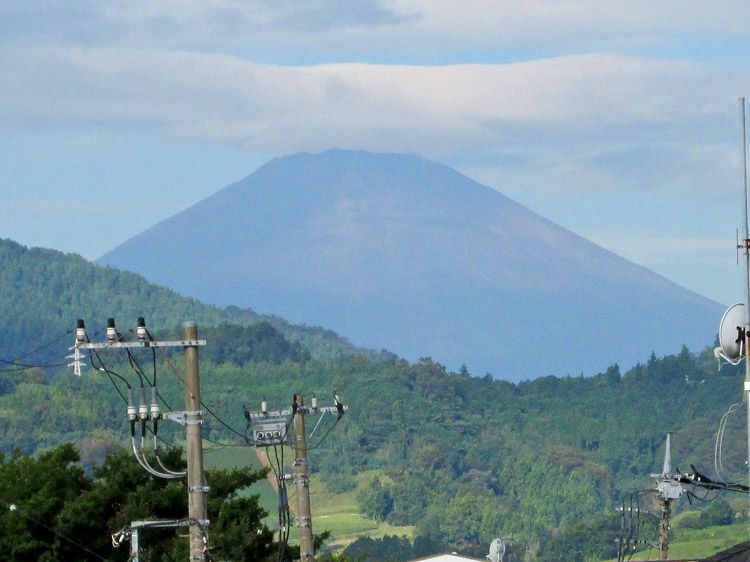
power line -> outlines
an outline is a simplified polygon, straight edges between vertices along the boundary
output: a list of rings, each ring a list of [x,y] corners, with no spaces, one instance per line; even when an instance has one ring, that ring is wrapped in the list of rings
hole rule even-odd
[[[230,431],[240,437],[246,438],[246,434],[232,427],[226,422],[209,407],[205,403],[201,398],[201,406],[222,425]],[[180,382],[183,382],[181,375],[168,356],[165,351],[160,348],[160,350],[167,364],[173,373]]]
[[[24,364],[16,363],[5,361],[0,360],[0,363],[15,365],[14,367],[5,369],[0,369],[0,372],[18,372],[27,370],[31,368],[40,368],[42,369],[47,368],[64,366],[68,366],[67,362],[56,363],[40,364]]]
[[[128,400],[114,381],[112,375],[116,376],[124,382],[129,390],[132,388],[125,378],[117,373],[107,368],[96,350],[89,350],[89,355],[92,367],[92,368],[96,368],[94,365],[94,357],[95,355],[100,364],[100,368],[96,369],[104,372],[119,395],[126,404],[130,404]]]
[[[308,452],[309,451],[314,450],[321,446],[331,432],[336,426],[341,419],[342,418],[337,418],[333,425],[332,425],[315,445],[311,447],[307,447]]]
[[[72,330],[67,330],[67,331],[51,340],[30,351],[23,355],[19,356],[12,360],[6,360],[0,359],[0,362],[8,364],[18,364],[17,362],[22,359],[29,357],[61,340],[66,336],[72,333]]]
[[[31,516],[20,511],[17,504],[6,504],[11,512],[16,513],[22,517],[38,525],[52,533],[56,536],[70,543],[91,555],[105,562],[110,562],[109,559],[105,558],[89,549],[83,545],[61,533],[55,529],[49,527]]]
[[[209,438],[204,435],[203,440],[219,446],[221,448],[233,447],[238,448],[247,448],[249,444],[237,443],[223,443]],[[210,449],[213,450],[219,450],[218,448],[216,449]]]
[[[114,381],[111,376],[111,374],[122,380],[130,390],[130,385],[124,377],[106,366],[99,353],[95,350],[89,350],[90,355],[95,354],[100,366],[100,370],[108,375],[110,381],[124,402],[128,405],[128,400]],[[241,433],[235,430],[221,419],[201,401],[201,403],[206,410],[221,423],[240,437],[247,441],[246,433]],[[162,394],[157,391],[157,395],[169,410],[174,410],[163,396]],[[225,444],[214,441],[204,436],[204,439],[218,445],[224,446]],[[172,364],[176,377],[184,384],[183,380]],[[170,446],[170,443],[159,437],[156,438],[164,444]],[[246,447],[247,445],[235,444],[225,446],[241,447]],[[153,434],[153,428],[147,427],[148,431]],[[93,356],[91,358],[92,366],[94,366],[94,361]],[[135,364],[143,372],[136,360]],[[134,363],[131,363],[131,367],[135,371]],[[154,353],[154,361],[155,359],[155,351]],[[153,379],[156,380],[156,375]]]

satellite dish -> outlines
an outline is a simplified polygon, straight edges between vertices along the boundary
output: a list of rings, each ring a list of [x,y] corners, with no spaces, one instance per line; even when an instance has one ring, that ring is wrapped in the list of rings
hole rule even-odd
[[[739,330],[743,328],[745,321],[745,305],[741,302],[728,307],[721,320],[719,330],[719,342],[721,351],[725,358],[731,361],[740,359],[743,352],[743,348]]]
[[[495,538],[492,542],[489,549],[489,553],[486,558],[492,562],[502,562],[505,554],[506,549],[505,540],[499,538]]]

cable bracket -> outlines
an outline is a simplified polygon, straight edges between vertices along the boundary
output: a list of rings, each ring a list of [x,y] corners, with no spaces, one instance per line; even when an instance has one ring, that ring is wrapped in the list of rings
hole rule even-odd
[[[202,418],[204,413],[201,409],[197,411],[188,411],[166,412],[161,416],[164,418],[173,421],[182,425],[203,425],[203,420]],[[189,418],[199,418],[197,419],[187,419]]]

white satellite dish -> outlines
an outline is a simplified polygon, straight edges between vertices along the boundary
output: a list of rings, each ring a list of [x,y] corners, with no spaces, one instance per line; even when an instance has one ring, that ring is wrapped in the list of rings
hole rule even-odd
[[[492,562],[502,562],[506,551],[506,547],[505,540],[500,538],[495,538],[492,542],[489,549],[489,553],[486,558]]]
[[[745,320],[745,305],[741,302],[728,307],[721,320],[719,330],[719,342],[721,351],[725,358],[731,361],[740,360],[744,350],[743,348],[739,330],[743,328]]]

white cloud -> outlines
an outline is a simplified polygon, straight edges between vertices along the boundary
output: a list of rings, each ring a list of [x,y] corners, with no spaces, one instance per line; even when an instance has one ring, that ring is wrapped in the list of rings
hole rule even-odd
[[[620,0],[613,2],[570,0],[473,0],[469,3],[447,0],[302,0],[293,2],[228,0],[177,0],[172,2],[96,0],[80,0],[73,2],[5,2],[0,9],[0,37],[24,37],[36,42],[53,38],[88,46],[139,45],[146,47],[241,54],[260,62],[311,57],[318,61],[378,60],[378,56],[401,61],[440,62],[441,57],[473,61],[471,52],[478,49],[502,54],[502,60],[525,59],[524,52],[568,53],[599,52],[643,53],[649,48],[677,45],[688,52],[696,41],[699,45],[708,38],[746,40],[750,35],[745,24],[750,18],[750,4],[736,1],[703,1],[657,2],[642,0]]]
[[[122,138],[124,131],[144,132],[149,139],[174,138],[242,147],[251,153],[278,154],[334,147],[415,152],[445,162],[541,211],[546,215],[646,264],[678,263],[665,256],[678,248],[696,216],[663,219],[690,199],[700,210],[703,233],[715,232],[727,224],[737,188],[737,95],[749,92],[750,2],[688,0],[677,2],[618,1],[478,0],[466,3],[443,0],[302,0],[293,2],[228,0],[177,0],[173,2],[94,0],[12,2],[0,0],[0,128],[6,136],[54,131],[63,143],[88,129]],[[591,220],[591,202],[596,210],[624,223],[622,236],[598,237],[593,230],[611,227]],[[661,207],[646,216],[664,232],[641,240],[631,235],[644,226],[643,207]],[[717,251],[705,242],[688,239],[696,264]],[[712,280],[691,285],[710,294]],[[662,236],[675,237],[670,248]],[[488,64],[445,64],[468,61]]]
[[[750,84],[746,77],[705,64],[676,61],[656,61],[601,54],[566,56],[514,64],[426,66],[343,64],[291,67],[257,64],[232,56],[148,49],[6,46],[0,49],[1,66],[0,121],[22,128],[91,124],[145,126],[179,136],[240,145],[251,151],[277,154],[334,147],[414,152],[445,160],[475,154],[513,151],[530,157],[514,173],[529,173],[529,160],[535,160],[534,174],[550,173],[568,188],[599,184],[634,189],[644,173],[657,172],[659,187],[700,181],[699,172],[718,157],[727,163],[727,143],[736,143],[736,96]]]
[[[412,25],[428,35],[466,39],[484,42],[526,44],[530,42],[567,43],[595,38],[611,41],[621,39],[650,37],[655,40],[660,33],[720,33],[747,36],[748,32],[745,22],[750,14],[750,8],[746,3],[729,1],[709,2],[702,1],[656,2],[645,0],[621,0],[614,2],[563,0],[558,1],[542,0],[472,0],[470,9],[464,4],[450,0],[387,0],[386,4],[396,14],[418,14]]]

